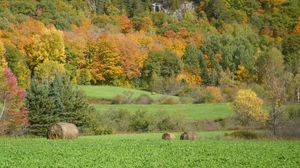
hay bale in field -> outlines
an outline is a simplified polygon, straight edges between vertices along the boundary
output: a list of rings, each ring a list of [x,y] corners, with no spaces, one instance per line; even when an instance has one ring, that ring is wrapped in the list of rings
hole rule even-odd
[[[196,140],[197,138],[197,134],[193,132],[189,132],[191,131],[187,132],[183,132],[185,133],[181,134],[180,139],[183,140]]]
[[[59,122],[61,123],[56,123],[49,126],[47,134],[47,138],[50,139],[74,139],[78,138],[79,134],[79,131],[76,125],[71,123],[65,123]]]
[[[176,139],[175,135],[171,133],[165,133],[162,135],[162,139],[165,140],[172,140]]]

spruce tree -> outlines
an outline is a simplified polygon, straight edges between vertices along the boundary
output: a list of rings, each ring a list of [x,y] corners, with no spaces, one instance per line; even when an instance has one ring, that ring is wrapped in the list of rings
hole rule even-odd
[[[79,127],[83,127],[88,125],[87,114],[93,109],[87,102],[86,96],[77,88],[73,87],[70,80],[68,76],[64,75],[56,75],[53,81],[48,80],[46,81],[40,81],[33,79],[31,83],[31,87],[28,89],[28,93],[26,99],[26,105],[29,111],[29,130],[32,134],[41,136],[46,134],[47,128],[50,124],[57,122],[66,122],[73,123]]]
[[[57,106],[55,105],[55,101],[53,96],[51,94],[50,87],[48,83],[46,82],[39,82],[38,80],[34,79],[31,81],[31,85],[30,87],[27,91],[26,100],[26,105],[28,109],[29,113],[28,119],[29,121],[29,133],[40,136],[45,135],[47,128],[49,124],[57,122],[59,120]]]

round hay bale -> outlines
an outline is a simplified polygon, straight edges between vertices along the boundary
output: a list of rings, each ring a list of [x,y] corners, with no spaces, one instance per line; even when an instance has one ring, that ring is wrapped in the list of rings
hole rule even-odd
[[[197,134],[193,132],[189,132],[191,131],[187,132],[183,132],[185,133],[181,134],[180,139],[183,140],[196,140],[197,138]]]
[[[175,135],[171,133],[165,133],[162,135],[162,139],[165,140],[172,140],[176,139]]]
[[[49,126],[47,134],[47,138],[50,139],[74,139],[78,138],[79,134],[79,131],[76,125],[71,123],[65,123],[59,122],[61,123],[56,123]]]

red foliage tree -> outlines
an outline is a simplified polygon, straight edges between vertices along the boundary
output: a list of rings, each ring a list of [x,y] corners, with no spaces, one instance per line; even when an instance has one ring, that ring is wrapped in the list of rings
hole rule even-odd
[[[0,112],[0,122],[4,122],[9,124],[8,125],[10,129],[14,129],[19,128],[27,124],[27,110],[24,105],[25,95],[26,97],[26,91],[18,86],[17,84],[17,80],[15,76],[9,68],[5,68],[0,76],[1,81],[0,84],[0,90],[2,97],[3,102],[1,111]]]

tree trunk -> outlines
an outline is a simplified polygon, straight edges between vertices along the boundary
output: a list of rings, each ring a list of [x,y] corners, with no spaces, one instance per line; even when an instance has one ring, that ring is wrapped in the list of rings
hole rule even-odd
[[[0,115],[0,121],[4,115],[4,114],[6,107],[6,101],[7,97],[6,94],[7,96],[6,92],[4,92],[3,101],[3,105]]]

